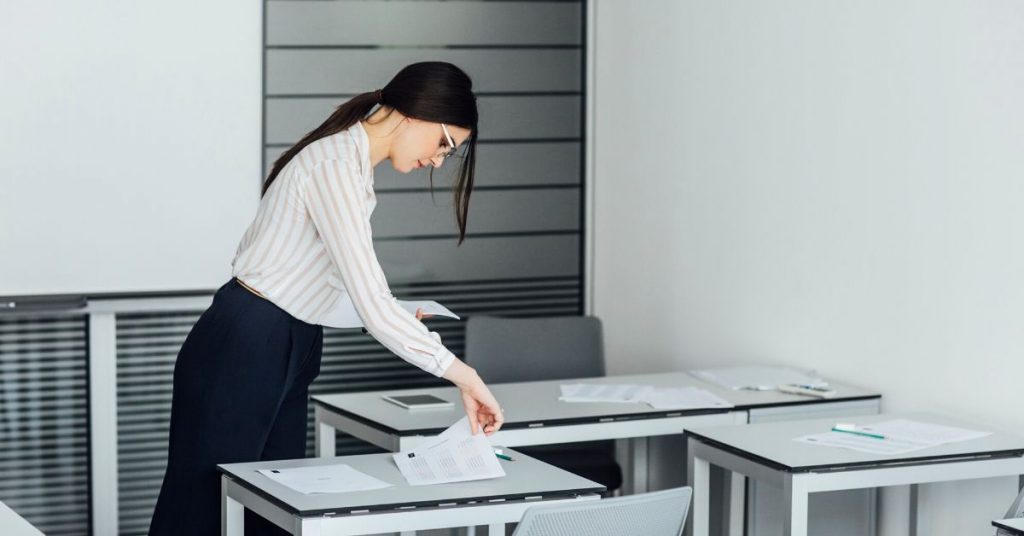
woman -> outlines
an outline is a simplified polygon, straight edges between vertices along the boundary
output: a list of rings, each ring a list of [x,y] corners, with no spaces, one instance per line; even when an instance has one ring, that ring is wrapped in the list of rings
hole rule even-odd
[[[461,147],[466,146],[454,191],[460,244],[464,238],[475,164],[478,115],[469,77],[453,64],[426,61],[403,68],[383,89],[353,97],[276,161],[263,187],[263,197],[254,220],[242,238],[233,263],[233,278],[220,289],[183,344],[175,365],[168,465],[150,528],[150,535],[219,534],[220,490],[215,464],[304,457],[308,387],[320,370],[323,322],[336,307],[354,306],[368,333],[401,358],[458,386],[473,432],[495,433],[504,421],[498,404],[478,375],[442,345],[438,336],[395,302],[373,250],[369,217],[375,206],[372,168],[387,158],[400,173],[429,166],[437,169]],[[251,515],[246,525],[262,524]]]

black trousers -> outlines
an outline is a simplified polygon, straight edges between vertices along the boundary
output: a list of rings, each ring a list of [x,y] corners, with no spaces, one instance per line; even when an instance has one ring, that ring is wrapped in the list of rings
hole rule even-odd
[[[211,305],[193,327],[179,353],[174,370],[168,464],[148,534],[155,536],[174,535],[214,536],[220,533],[220,479],[216,464],[305,457],[309,384],[319,374],[324,328],[300,321],[270,302],[250,292],[233,279],[218,290]],[[245,534],[284,534],[278,528],[247,510]]]

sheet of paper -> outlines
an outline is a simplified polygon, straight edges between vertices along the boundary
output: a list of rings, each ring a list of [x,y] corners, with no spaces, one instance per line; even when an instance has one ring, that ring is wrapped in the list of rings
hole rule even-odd
[[[689,371],[692,375],[709,382],[734,390],[744,389],[765,390],[773,390],[783,384],[791,384],[810,385],[818,387],[827,387],[828,383],[816,375],[785,367],[757,366],[739,366],[731,367]]]
[[[340,328],[356,328],[364,326],[349,295],[345,292],[332,309],[326,313],[321,322],[325,326]],[[396,300],[401,307],[414,315],[419,307],[424,314],[428,314],[459,319],[460,317],[436,301],[418,300]]]
[[[436,437],[422,443],[412,450],[399,452],[393,455],[395,462],[410,485],[414,486],[467,481],[503,477],[505,473],[486,435],[481,432],[472,436],[467,416],[463,418]]]
[[[687,409],[710,408],[732,408],[732,404],[718,396],[706,390],[694,387],[680,387],[676,388],[656,388],[643,395],[642,400],[655,409]]]
[[[569,402],[602,402],[635,403],[642,402],[642,397],[648,392],[653,390],[653,386],[645,385],[621,384],[575,383],[560,385],[561,395],[558,400]]]
[[[883,435],[886,439],[881,439],[840,432],[831,431],[794,438],[796,441],[819,445],[845,448],[866,453],[886,455],[904,454],[944,444],[977,439],[991,434],[991,432],[978,431],[932,424],[904,419],[894,419],[869,425],[859,426],[856,430]]]
[[[304,494],[353,492],[380,489],[393,486],[391,484],[361,472],[345,464],[335,464],[304,467],[259,470],[258,472],[294,490]]]

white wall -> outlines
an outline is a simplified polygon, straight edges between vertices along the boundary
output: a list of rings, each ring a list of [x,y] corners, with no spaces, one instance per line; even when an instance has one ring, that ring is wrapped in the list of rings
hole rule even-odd
[[[981,427],[1022,428],[1024,345],[1024,1],[889,1],[787,0],[763,2],[657,0],[642,3],[593,2],[593,72],[591,309],[605,321],[610,373],[642,372],[763,361],[814,368],[827,376],[882,392],[885,411],[928,410],[959,416]],[[988,534],[990,520],[1003,513],[1016,493],[1013,479],[999,479],[935,486],[926,491],[926,519],[935,535]],[[905,534],[905,510],[894,489],[883,503],[882,534]]]
[[[262,3],[249,0],[206,1],[198,0],[125,2],[118,0],[62,0],[38,2],[6,2],[0,8],[0,50],[4,50],[0,102],[0,296],[214,290],[230,278],[230,262],[242,234],[256,212],[261,178],[261,115]]]

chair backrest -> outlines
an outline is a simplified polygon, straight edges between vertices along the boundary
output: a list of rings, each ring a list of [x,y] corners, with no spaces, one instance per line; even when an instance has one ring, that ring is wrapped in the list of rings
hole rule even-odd
[[[524,515],[513,536],[617,536],[631,534],[650,536],[678,536],[682,533],[688,513],[692,492],[690,486],[661,491],[600,500],[582,501],[576,504],[539,505],[529,508]]]
[[[580,377],[599,377],[605,374],[602,327],[600,320],[594,317],[576,316],[533,318],[505,318],[481,316],[471,316],[467,322],[465,336],[465,359],[486,382],[497,383],[542,380],[553,380]]]

